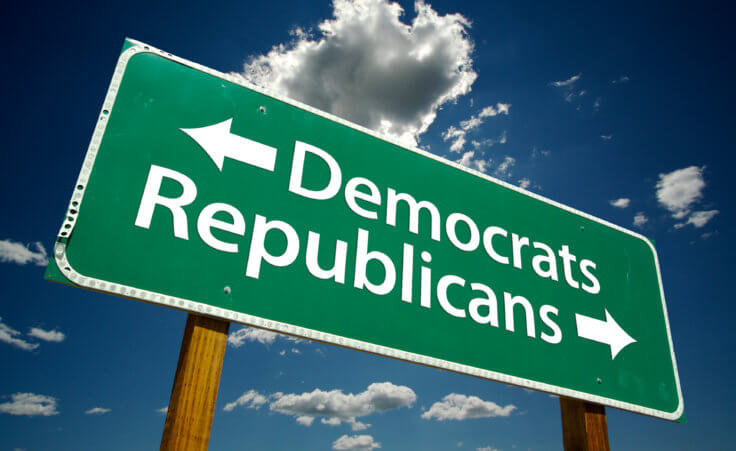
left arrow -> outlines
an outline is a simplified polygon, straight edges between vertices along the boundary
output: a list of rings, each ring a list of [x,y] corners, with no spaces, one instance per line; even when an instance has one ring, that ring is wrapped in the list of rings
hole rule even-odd
[[[575,315],[579,337],[605,344],[610,345],[611,357],[613,361],[618,353],[628,345],[637,341],[627,334],[616,322],[607,310],[605,310],[606,321],[603,321],[578,314]]]
[[[198,143],[201,148],[208,154],[217,167],[221,171],[226,157],[270,171],[274,171],[277,149],[237,135],[230,133],[232,118],[213,125],[198,128],[180,129]]]

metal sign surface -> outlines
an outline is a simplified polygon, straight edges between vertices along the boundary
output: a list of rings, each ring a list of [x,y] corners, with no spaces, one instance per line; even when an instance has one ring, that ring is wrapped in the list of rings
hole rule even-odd
[[[354,124],[249,85],[236,76],[222,74],[131,40],[119,60],[57,242],[46,278],[83,287],[427,365],[672,420],[681,418],[683,405],[656,253],[651,243],[642,236],[417,149],[408,149]]]

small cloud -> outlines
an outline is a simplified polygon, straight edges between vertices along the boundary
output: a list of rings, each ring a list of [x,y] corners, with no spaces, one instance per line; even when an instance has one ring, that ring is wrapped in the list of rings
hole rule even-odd
[[[523,178],[519,180],[518,181],[518,186],[522,188],[523,189],[528,189],[531,184],[531,180],[527,178]]]
[[[641,228],[649,221],[645,214],[643,212],[639,212],[634,216],[633,225],[640,228]]]
[[[369,435],[357,435],[353,436],[343,435],[334,442],[333,441],[332,449],[342,451],[348,450],[351,451],[370,451],[376,448],[381,448],[381,444],[374,441],[373,437]]]
[[[297,354],[301,354],[301,351],[300,350],[296,348],[292,348],[291,351],[292,353]]]
[[[496,116],[502,114],[508,115],[511,104],[503,103],[498,102],[495,106],[489,106],[483,109],[480,113],[460,122],[459,127],[451,126],[441,135],[444,141],[452,141],[450,152],[461,152],[466,144],[466,137],[468,133],[477,128],[483,123],[483,118]],[[506,130],[498,139],[488,139],[481,141],[473,140],[473,144],[476,149],[483,145],[491,146],[497,143],[506,144]]]
[[[710,210],[708,211],[699,211],[693,212],[685,223],[681,223],[675,224],[675,228],[678,229],[690,224],[697,228],[701,228],[705,226],[711,219],[719,213],[719,210]]]
[[[485,446],[487,447],[482,447],[476,448],[476,451],[501,451],[497,448],[496,448],[489,446]]]
[[[18,337],[21,333],[2,322],[2,318],[0,316],[0,341],[4,342],[16,347],[25,351],[32,351],[39,347],[39,343],[32,343]]]
[[[662,206],[669,210],[673,218],[678,219],[682,219],[690,213],[692,205],[702,198],[702,193],[706,185],[703,176],[704,167],[691,166],[685,168],[666,173],[659,174],[659,179],[656,185],[656,193],[657,199]]]
[[[41,242],[36,242],[32,245],[35,251],[30,248],[31,245],[25,245],[19,242],[16,242],[9,240],[0,240],[0,262],[11,263],[22,265],[30,263],[40,266],[46,266],[48,263],[48,256]]]
[[[107,408],[97,407],[95,407],[85,411],[85,414],[90,415],[102,415],[107,413],[111,411],[111,409]]]
[[[613,135],[609,135],[601,134],[600,136],[602,140],[606,141],[610,141],[612,139]]]
[[[619,198],[608,202],[614,207],[623,209],[627,208],[630,204],[630,199],[628,198]]]
[[[625,75],[621,75],[618,79],[615,79],[610,83],[615,84],[622,84],[627,82],[630,80],[629,76]]]
[[[463,166],[476,170],[480,172],[486,172],[491,163],[490,159],[486,160],[481,158],[475,158],[475,151],[466,151],[460,159],[454,161]]]
[[[0,413],[4,413],[17,416],[50,416],[58,414],[57,405],[57,399],[53,397],[31,393],[17,393],[10,395],[11,402],[0,403]]]
[[[155,409],[155,411],[161,414],[167,414],[168,412],[168,406],[163,407],[158,409]]]
[[[574,75],[569,78],[565,80],[559,81],[554,81],[549,84],[555,87],[567,87],[572,85],[580,79],[582,75],[582,73],[578,73],[577,75]]]
[[[593,106],[594,111],[599,111],[601,103],[601,98],[599,97],[594,101]]]
[[[439,421],[452,420],[463,420],[477,418],[508,417],[517,407],[511,404],[502,407],[495,403],[490,401],[485,401],[475,396],[468,396],[455,393],[447,394],[441,401],[436,402],[425,412],[420,417],[424,419],[435,419]]]
[[[298,416],[296,419],[297,423],[301,425],[309,427],[310,426],[311,426],[315,418],[315,417],[304,415],[306,416]]]
[[[46,341],[51,342],[62,342],[66,338],[64,333],[55,330],[49,331],[40,328],[32,327],[27,335]]]
[[[279,355],[284,356],[286,354],[286,350],[281,350],[279,353]]]
[[[494,173],[502,177],[510,177],[512,174],[511,170],[516,162],[515,158],[509,156],[505,156],[504,160],[499,164]]]
[[[456,446],[459,448],[463,446],[464,442],[460,441],[458,442],[457,442]]]

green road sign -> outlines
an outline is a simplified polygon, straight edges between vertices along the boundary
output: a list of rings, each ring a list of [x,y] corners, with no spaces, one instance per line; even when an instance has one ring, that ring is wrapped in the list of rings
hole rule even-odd
[[[47,277],[56,281],[511,384],[672,420],[682,417],[683,406],[656,253],[651,243],[640,235],[416,149],[407,149],[364,128],[248,85],[237,77],[220,73],[130,40],[119,60],[59,236]]]

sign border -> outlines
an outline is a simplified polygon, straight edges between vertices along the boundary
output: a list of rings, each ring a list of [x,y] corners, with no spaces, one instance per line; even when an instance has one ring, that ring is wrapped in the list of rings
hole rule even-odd
[[[54,248],[54,258],[60,272],[73,284],[96,291],[174,308],[192,313],[201,314],[264,329],[432,367],[521,387],[582,400],[667,420],[675,421],[683,417],[684,405],[657,254],[650,240],[640,234],[492,177],[417,148],[411,148],[393,139],[294,100],[288,99],[266,89],[252,85],[239,75],[222,73],[163,51],[133,39],[126,38],[126,44],[131,44],[120,55],[104,101],[72,196]],[[83,197],[110,114],[128,62],[135,55],[141,53],[151,53],[278,100],[382,140],[515,191],[587,219],[643,240],[651,250],[654,259],[679,400],[677,409],[673,412],[662,411],[562,387],[400,350],[237,312],[189,300],[85,276],[77,272],[70,264],[66,255],[67,243],[73,231],[76,217],[81,209]]]

